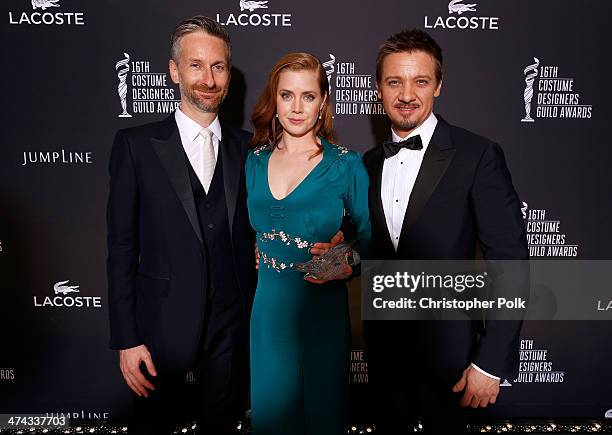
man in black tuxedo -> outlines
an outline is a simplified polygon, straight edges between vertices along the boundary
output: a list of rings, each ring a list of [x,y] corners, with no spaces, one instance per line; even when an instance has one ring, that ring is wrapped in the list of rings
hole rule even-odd
[[[172,36],[172,57],[169,63],[172,80],[180,86],[181,108],[163,121],[118,131],[114,142],[110,162],[110,193],[107,213],[108,235],[108,269],[111,348],[119,350],[121,370],[126,382],[136,395],[134,417],[129,433],[168,433],[172,424],[198,416],[204,434],[230,434],[246,402],[248,387],[248,321],[256,279],[253,236],[248,219],[244,178],[244,164],[251,134],[219,122],[217,114],[229,86],[231,49],[229,37],[223,27],[207,17],[196,16],[179,23]],[[187,372],[194,372],[197,385],[185,384]]]
[[[410,30],[393,35],[381,46],[377,61],[377,90],[392,124],[390,141],[366,152],[364,161],[370,176],[369,204],[372,224],[373,258],[394,260],[470,260],[476,258],[478,247],[486,260],[527,260],[528,253],[524,226],[519,203],[501,148],[490,140],[449,124],[433,112],[434,99],[440,95],[442,80],[442,52],[436,42],[422,30]],[[375,393],[377,433],[389,435],[404,433],[407,424],[421,417],[425,432],[451,434],[465,432],[466,407],[483,407],[496,402],[501,378],[510,378],[515,369],[521,321],[490,321],[486,323],[467,320],[463,321],[371,321],[364,323],[364,337],[368,347],[370,382]]]

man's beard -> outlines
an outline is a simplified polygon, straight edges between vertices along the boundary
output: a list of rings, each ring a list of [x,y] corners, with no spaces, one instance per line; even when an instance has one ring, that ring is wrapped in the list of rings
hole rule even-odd
[[[189,103],[198,108],[201,112],[208,113],[217,113],[221,105],[227,96],[228,90],[227,88],[222,91],[214,99],[204,99],[198,96],[197,91],[203,91],[207,92],[219,90],[215,88],[211,89],[204,87],[193,86],[184,88],[181,89],[185,97],[189,102]]]
[[[393,110],[389,112],[393,115],[390,116],[391,122],[395,130],[407,132],[412,130],[419,126],[419,119],[418,119],[421,108],[422,107],[414,102],[397,102],[393,105],[393,109],[399,109],[406,107],[415,109],[417,113],[410,113],[404,114],[400,112]]]
[[[400,118],[399,120],[393,119],[391,119],[394,129],[400,131],[410,131],[417,127],[419,125],[417,121],[410,120],[408,119]]]

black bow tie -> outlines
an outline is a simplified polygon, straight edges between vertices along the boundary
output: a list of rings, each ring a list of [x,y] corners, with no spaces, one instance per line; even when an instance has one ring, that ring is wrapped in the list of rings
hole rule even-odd
[[[414,150],[419,150],[423,149],[422,141],[421,140],[420,135],[416,135],[399,142],[388,141],[383,144],[383,148],[386,159],[395,155],[403,148]]]

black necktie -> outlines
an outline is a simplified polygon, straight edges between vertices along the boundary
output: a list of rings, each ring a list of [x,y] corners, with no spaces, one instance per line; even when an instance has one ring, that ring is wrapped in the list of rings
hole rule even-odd
[[[399,142],[388,141],[383,144],[383,148],[386,159],[395,155],[403,148],[414,150],[419,150],[423,149],[422,141],[419,135],[416,135]]]

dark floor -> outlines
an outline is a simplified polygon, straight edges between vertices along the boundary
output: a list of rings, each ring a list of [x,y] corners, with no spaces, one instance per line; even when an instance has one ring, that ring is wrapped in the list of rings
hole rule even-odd
[[[499,421],[486,423],[472,424],[469,429],[471,433],[515,433],[548,434],[553,433],[563,435],[567,435],[579,433],[612,433],[612,421],[555,421],[532,420],[530,421]],[[114,434],[129,435],[129,429],[126,423],[118,422],[98,422],[94,425],[90,422],[85,422],[81,425],[77,422],[71,420],[69,428],[54,429],[50,428],[11,428],[5,427],[0,429],[0,434],[20,435],[51,434],[75,434],[79,435],[100,434]],[[367,425],[353,425],[347,431],[347,435],[376,434],[375,427]],[[200,434],[196,424],[185,427],[177,427],[173,433],[179,435],[195,435]],[[252,433],[246,425],[237,424],[236,435]],[[407,427],[405,432],[397,435],[406,435],[420,432],[420,427]]]

